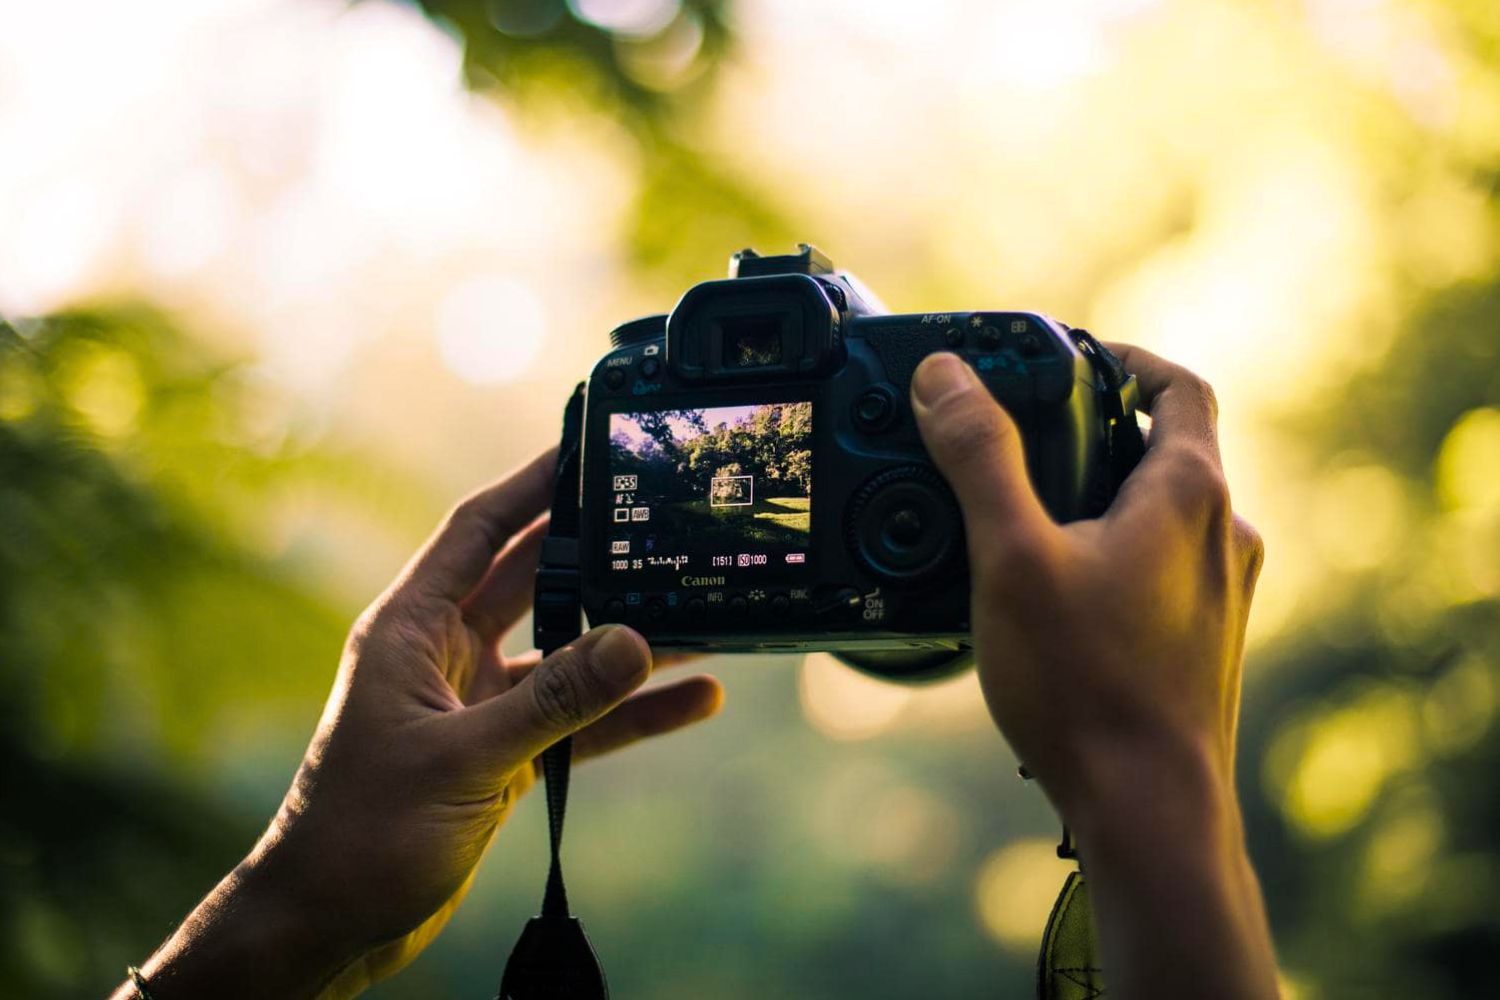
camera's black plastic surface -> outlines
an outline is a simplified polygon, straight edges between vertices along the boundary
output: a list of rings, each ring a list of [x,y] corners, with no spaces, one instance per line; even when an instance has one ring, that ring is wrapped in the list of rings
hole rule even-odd
[[[912,373],[927,354],[950,350],[967,360],[1021,428],[1033,484],[1050,515],[1062,522],[1101,514],[1118,486],[1108,451],[1124,420],[1138,442],[1130,399],[1105,383],[1088,349],[1066,326],[1036,312],[980,311],[887,315],[858,283],[809,246],[797,254],[771,258],[744,251],[731,264],[735,277],[690,288],[670,317],[649,317],[623,326],[588,379],[583,436],[579,552],[582,604],[590,623],[626,622],[657,645],[732,652],[833,650],[868,671],[891,677],[922,677],[953,667],[969,648],[969,593],[962,520],[957,505],[922,446],[908,400]],[[795,402],[811,402],[812,475],[808,551],[800,563],[710,566],[698,561],[660,565],[610,552],[621,495],[610,466],[611,415]]]

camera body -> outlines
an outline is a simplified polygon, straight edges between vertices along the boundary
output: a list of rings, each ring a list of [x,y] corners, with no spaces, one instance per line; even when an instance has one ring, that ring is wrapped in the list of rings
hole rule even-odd
[[[970,645],[969,583],[962,512],[922,445],[908,400],[912,373],[927,354],[951,350],[969,363],[1021,429],[1032,482],[1050,516],[1060,522],[1099,515],[1140,453],[1132,379],[1102,363],[1115,360],[1091,337],[1034,312],[985,311],[890,315],[859,282],[807,244],[795,254],[764,258],[747,249],[732,257],[729,278],[691,287],[669,316],[646,317],[620,327],[588,379],[582,421],[577,567],[582,608],[591,624],[623,621],[659,647],[735,652],[831,651],[858,668],[894,679],[922,679],[965,666]]]

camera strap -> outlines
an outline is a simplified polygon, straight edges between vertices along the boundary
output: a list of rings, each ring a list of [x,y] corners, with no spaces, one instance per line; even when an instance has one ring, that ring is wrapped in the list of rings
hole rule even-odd
[[[1077,861],[1079,867],[1068,874],[1048,918],[1038,955],[1036,975],[1038,1000],[1097,1000],[1106,996],[1101,969],[1098,965],[1094,926],[1086,881],[1070,828],[1064,823],[1056,853],[1060,859]],[[1018,770],[1019,777],[1029,782],[1033,777],[1023,764]]]
[[[561,849],[570,773],[572,744],[569,736],[543,751],[542,762],[549,826],[550,862],[540,914],[530,919],[507,961],[497,1000],[608,1000],[608,987],[598,959],[580,921],[569,912],[561,859]],[[533,612],[535,644],[545,657],[581,636],[582,616],[578,560],[579,503],[584,385],[577,385],[566,407],[548,532],[540,555]]]

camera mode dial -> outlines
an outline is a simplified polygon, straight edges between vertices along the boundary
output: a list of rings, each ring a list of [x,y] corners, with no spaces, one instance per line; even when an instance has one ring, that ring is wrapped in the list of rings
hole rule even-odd
[[[665,337],[666,315],[651,315],[632,320],[623,324],[611,331],[610,338],[613,347],[618,348]]]
[[[874,577],[897,586],[917,586],[931,579],[948,567],[962,548],[962,515],[947,483],[929,466],[910,465],[891,468],[876,474],[854,494],[846,515],[846,539],[853,555]]]

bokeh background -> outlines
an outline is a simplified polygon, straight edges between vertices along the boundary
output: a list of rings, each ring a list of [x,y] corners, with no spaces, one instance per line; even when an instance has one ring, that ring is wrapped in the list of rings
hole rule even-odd
[[[27,3],[0,3],[0,340],[0,994],[25,998],[101,996],[242,855],[276,805],[315,721],[348,623],[455,498],[553,440],[562,402],[619,320],[668,308],[689,283],[721,275],[731,250],[814,241],[898,309],[1035,307],[1188,363],[1216,384],[1235,505],[1263,530],[1269,549],[1250,635],[1240,788],[1292,998],[1491,996],[1500,922],[1500,211],[1500,7],[1491,0],[373,0],[225,0]],[[713,661],[730,694],[721,719],[579,773],[568,848],[574,889],[620,998],[1028,997],[1035,944],[1065,866],[1051,855],[1056,823],[989,723],[972,676],[917,692],[880,686],[818,657]],[[504,955],[540,896],[545,854],[539,797],[507,827],[451,928],[377,998],[493,996]]]

